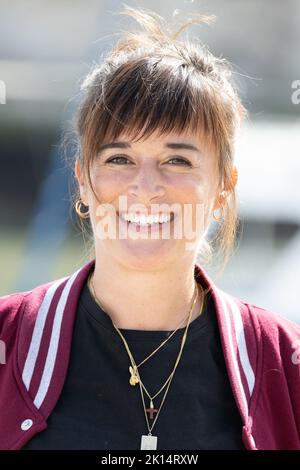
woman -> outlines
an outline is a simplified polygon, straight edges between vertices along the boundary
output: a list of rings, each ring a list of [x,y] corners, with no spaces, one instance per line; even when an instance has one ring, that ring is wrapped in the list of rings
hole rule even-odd
[[[196,258],[208,261],[218,246],[225,262],[233,245],[237,222],[235,193],[237,170],[233,163],[235,134],[246,112],[231,81],[230,67],[225,61],[215,57],[199,44],[179,41],[177,37],[188,22],[172,35],[166,33],[163,22],[156,14],[126,7],[124,13],[133,16],[144,28],[143,32],[128,33],[87,77],[82,87],[84,96],[76,117],[79,149],[75,164],[75,172],[79,192],[75,207],[80,217],[91,222],[94,252],[89,262],[67,277],[37,286],[31,291],[14,293],[0,299],[0,337],[6,348],[6,359],[0,370],[0,448],[8,449],[300,449],[299,347],[300,327],[271,312],[220,291]],[[218,222],[219,230],[213,246],[206,236],[212,219]],[[200,17],[193,22],[209,21]]]

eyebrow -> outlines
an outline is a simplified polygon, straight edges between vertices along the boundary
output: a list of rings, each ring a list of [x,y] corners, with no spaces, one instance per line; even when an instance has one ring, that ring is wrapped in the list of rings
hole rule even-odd
[[[183,143],[179,143],[169,142],[164,144],[166,148],[175,149],[177,150],[180,149],[190,150],[200,152],[200,150],[195,146],[191,144]],[[124,148],[122,149],[132,148],[129,142],[113,142],[111,143],[101,145],[98,151],[98,154],[102,153],[105,150],[112,148]]]

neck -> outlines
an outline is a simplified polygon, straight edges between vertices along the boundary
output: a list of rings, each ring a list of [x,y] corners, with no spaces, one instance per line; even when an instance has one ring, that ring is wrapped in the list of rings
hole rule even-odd
[[[203,302],[202,289],[194,281],[194,262],[184,264],[178,262],[171,267],[160,270],[150,271],[130,270],[110,259],[109,262],[105,262],[105,257],[97,257],[92,278],[94,293],[99,302],[114,324],[120,329],[149,330],[157,331],[162,330],[169,331],[174,330],[178,327],[183,328],[187,323],[189,313],[196,295],[195,286],[198,286],[198,298],[192,310],[190,323],[199,316]]]

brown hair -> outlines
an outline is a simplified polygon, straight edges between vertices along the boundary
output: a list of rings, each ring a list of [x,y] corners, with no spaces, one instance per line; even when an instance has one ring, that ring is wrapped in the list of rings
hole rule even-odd
[[[175,32],[170,30],[162,17],[152,11],[126,6],[120,14],[131,16],[143,27],[143,31],[127,31],[102,61],[84,79],[81,89],[84,95],[75,117],[75,128],[78,138],[78,159],[97,200],[97,196],[92,186],[90,174],[90,166],[101,144],[116,139],[123,131],[134,139],[140,134],[140,138],[148,137],[154,130],[162,134],[174,131],[179,133],[188,129],[196,132],[203,131],[216,150],[219,175],[219,187],[229,192],[223,208],[223,216],[215,236],[210,242],[204,241],[204,254],[205,262],[210,262],[212,252],[220,254],[225,266],[234,245],[237,226],[237,206],[234,182],[232,176],[235,134],[246,113],[232,81],[232,67],[224,58],[217,58],[200,42],[181,41],[177,38],[181,32],[192,24],[212,22],[215,17],[195,14],[182,24]],[[76,191],[74,205],[80,194]]]

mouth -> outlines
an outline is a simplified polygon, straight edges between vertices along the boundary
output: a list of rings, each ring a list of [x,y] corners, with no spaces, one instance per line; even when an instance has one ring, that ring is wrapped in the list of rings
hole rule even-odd
[[[172,211],[170,214],[156,214],[149,218],[145,216],[146,217],[133,218],[135,217],[128,217],[128,215],[117,212],[119,219],[123,225],[129,229],[127,230],[133,230],[140,233],[144,232],[161,231],[162,227],[170,224],[174,221],[175,215]]]

